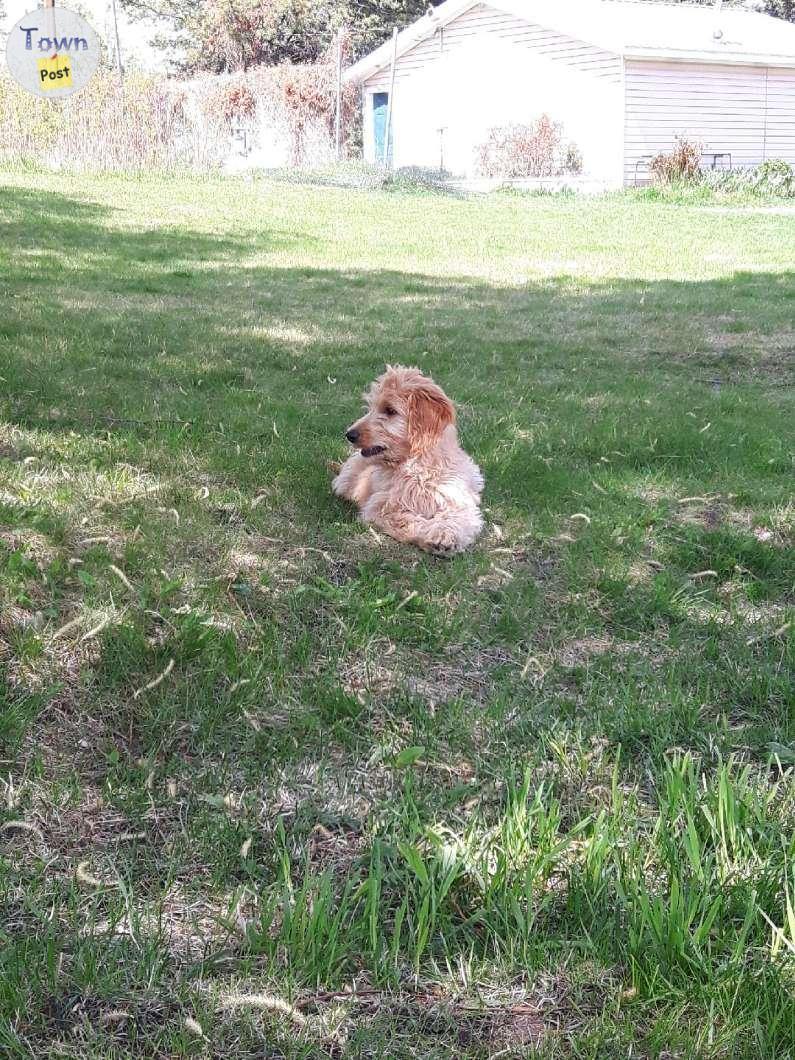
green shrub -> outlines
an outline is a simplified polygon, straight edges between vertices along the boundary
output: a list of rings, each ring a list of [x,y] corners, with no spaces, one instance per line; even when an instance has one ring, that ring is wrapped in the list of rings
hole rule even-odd
[[[757,166],[726,171],[709,171],[704,174],[704,184],[717,191],[730,193],[747,194],[756,196],[790,198],[795,196],[795,168],[783,160],[768,160]]]

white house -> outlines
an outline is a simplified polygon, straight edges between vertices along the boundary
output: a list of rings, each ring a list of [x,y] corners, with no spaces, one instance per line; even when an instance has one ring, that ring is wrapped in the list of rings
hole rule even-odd
[[[751,10],[619,0],[448,0],[397,35],[396,61],[392,70],[393,44],[391,40],[347,69],[346,78],[363,86],[364,157],[371,162],[384,162],[387,114],[392,118],[388,161],[397,168],[409,166],[441,168],[459,176],[475,176],[476,151],[492,127],[531,122],[544,113],[563,125],[565,137],[579,146],[585,175],[615,187],[648,177],[647,162],[658,152],[670,149],[677,133],[702,143],[707,165],[736,168],[778,158],[795,164],[795,25]]]

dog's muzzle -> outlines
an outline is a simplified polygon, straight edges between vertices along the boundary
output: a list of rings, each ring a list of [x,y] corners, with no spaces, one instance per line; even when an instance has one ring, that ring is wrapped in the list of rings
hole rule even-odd
[[[365,447],[361,448],[360,452],[363,457],[372,457],[385,452],[386,448],[385,446],[376,445],[376,446]],[[360,431],[355,428],[351,428],[346,432],[345,437],[352,445],[356,445],[359,441],[360,437]]]

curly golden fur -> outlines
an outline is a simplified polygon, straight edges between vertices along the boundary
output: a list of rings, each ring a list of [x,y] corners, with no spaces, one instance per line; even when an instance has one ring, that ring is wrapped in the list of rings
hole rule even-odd
[[[363,521],[399,540],[437,554],[449,555],[464,550],[474,542],[483,526],[479,502],[484,480],[478,467],[458,445],[455,408],[441,388],[417,368],[390,367],[374,382],[365,396],[369,411],[348,429],[346,437],[357,450],[345,463],[333,482],[334,493],[358,505]]]

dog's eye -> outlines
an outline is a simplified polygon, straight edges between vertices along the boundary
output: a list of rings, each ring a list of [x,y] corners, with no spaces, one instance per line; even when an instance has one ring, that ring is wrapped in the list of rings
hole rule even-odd
[[[386,416],[391,417],[397,415],[397,411],[391,406],[386,406],[383,411]]]

